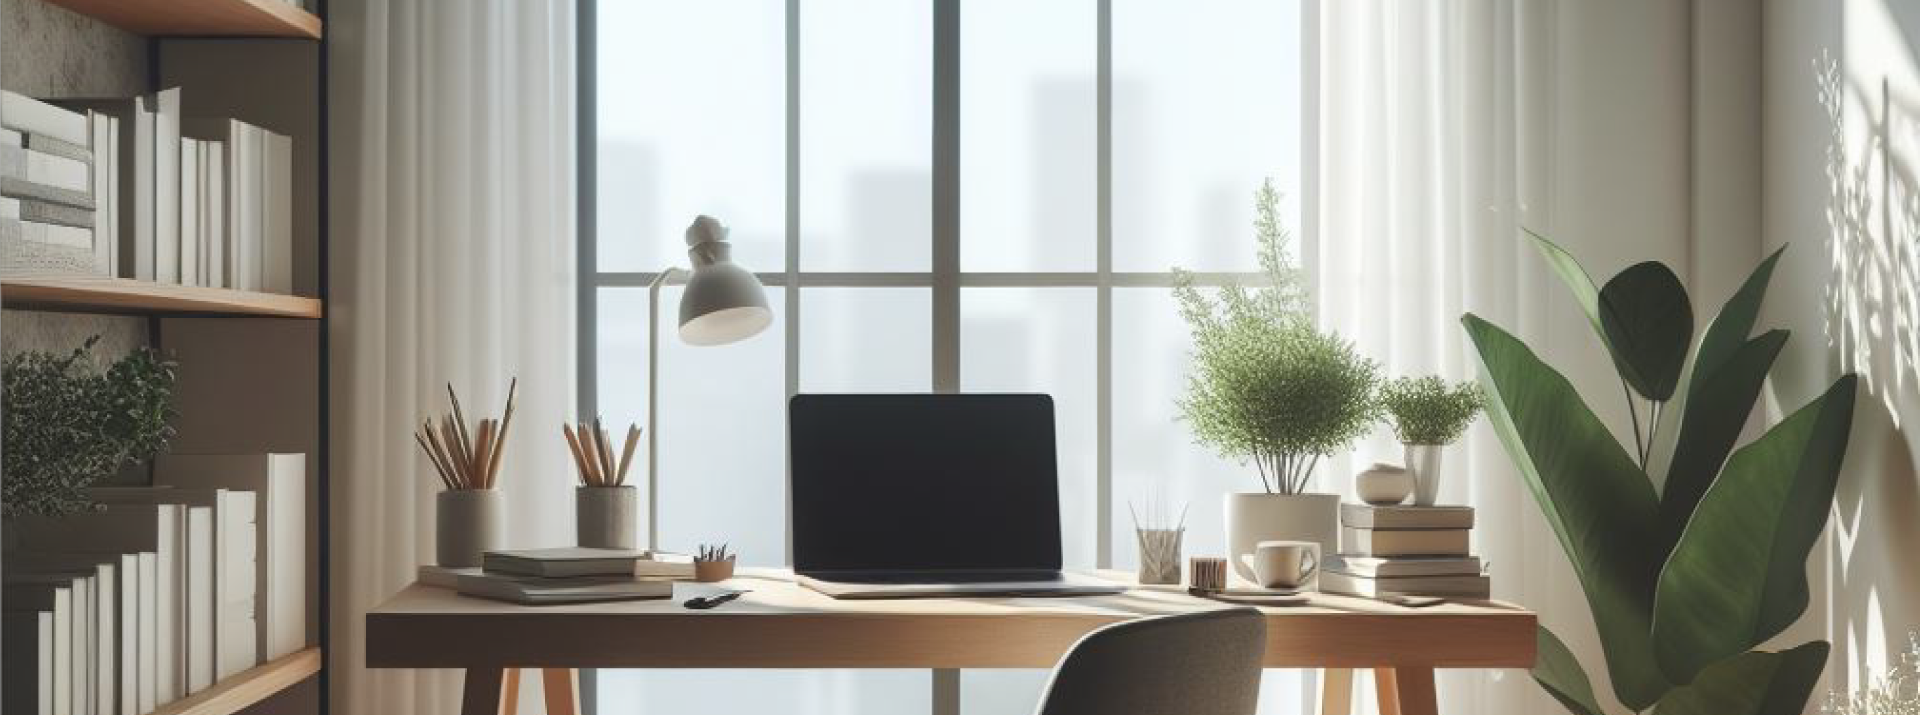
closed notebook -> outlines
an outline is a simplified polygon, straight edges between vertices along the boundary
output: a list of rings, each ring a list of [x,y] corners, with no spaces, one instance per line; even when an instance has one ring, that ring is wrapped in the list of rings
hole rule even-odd
[[[1375,577],[1392,577],[1450,575],[1481,575],[1483,563],[1476,557],[1431,557],[1417,556],[1395,557],[1372,557],[1341,554],[1327,558],[1325,569],[1362,576]]]
[[[1469,531],[1465,529],[1368,529],[1347,527],[1342,530],[1342,552],[1359,556],[1385,557],[1398,556],[1469,556]]]
[[[1419,595],[1479,599],[1486,599],[1490,592],[1490,579],[1485,576],[1442,576],[1387,578],[1371,578],[1332,571],[1321,573],[1319,587],[1325,592],[1373,597],[1388,595]]]
[[[491,573],[545,577],[602,576],[632,576],[635,572],[635,563],[644,556],[644,551],[574,547],[488,552],[482,555],[482,568]]]
[[[632,577],[585,577],[563,578],[529,577],[482,573],[484,574],[459,576],[457,589],[460,594],[527,605],[552,605],[630,600],[664,599],[673,596],[673,582],[663,580],[645,580]]]
[[[1362,504],[1342,504],[1340,514],[1342,525],[1347,527],[1389,529],[1468,529],[1474,525],[1474,510],[1469,506],[1377,506]]]

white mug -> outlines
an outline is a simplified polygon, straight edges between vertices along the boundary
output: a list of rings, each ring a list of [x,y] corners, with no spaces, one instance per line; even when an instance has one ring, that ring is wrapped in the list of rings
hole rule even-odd
[[[1308,587],[1316,579],[1320,558],[1320,546],[1317,542],[1276,540],[1259,542],[1254,552],[1242,555],[1241,559],[1254,573],[1257,584],[1263,588],[1276,589],[1299,589]]]

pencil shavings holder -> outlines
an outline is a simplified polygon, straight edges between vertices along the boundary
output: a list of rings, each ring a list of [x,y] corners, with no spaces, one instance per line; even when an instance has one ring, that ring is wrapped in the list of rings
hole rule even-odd
[[[702,583],[712,583],[726,580],[734,575],[736,558],[729,555],[728,559],[694,562],[694,581]]]
[[[444,490],[436,495],[436,561],[439,566],[451,568],[480,567],[483,552],[503,549],[504,498],[501,491],[491,489]]]
[[[636,547],[637,489],[632,486],[581,486],[576,489],[576,529],[577,545],[582,547],[632,550]]]

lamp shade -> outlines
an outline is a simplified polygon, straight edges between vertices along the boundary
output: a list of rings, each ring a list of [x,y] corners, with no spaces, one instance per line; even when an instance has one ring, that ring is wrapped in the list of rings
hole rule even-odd
[[[751,272],[730,260],[730,245],[726,241],[728,229],[714,218],[702,215],[685,232],[692,269],[679,305],[679,332],[684,343],[700,346],[722,345],[745,339],[759,333],[771,324],[772,316],[762,284]]]

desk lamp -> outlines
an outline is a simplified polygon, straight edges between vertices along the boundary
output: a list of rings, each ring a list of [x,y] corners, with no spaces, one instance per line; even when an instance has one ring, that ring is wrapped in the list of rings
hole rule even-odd
[[[649,286],[648,353],[648,461],[647,466],[648,550],[658,551],[658,402],[658,311],[660,286],[671,277],[688,276],[679,307],[679,335],[682,341],[693,346],[715,346],[733,343],[757,335],[773,322],[763,286],[752,272],[731,261],[726,227],[711,216],[701,215],[687,228],[686,235],[691,271],[672,266],[659,273]]]

